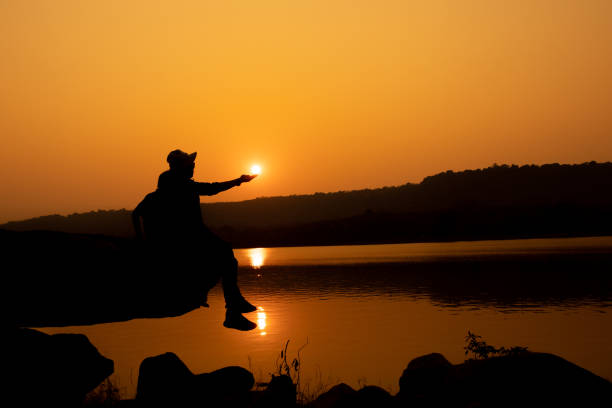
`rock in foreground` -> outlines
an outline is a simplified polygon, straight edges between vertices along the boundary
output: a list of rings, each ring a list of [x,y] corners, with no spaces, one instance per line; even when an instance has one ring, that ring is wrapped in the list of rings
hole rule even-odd
[[[546,353],[524,352],[516,355],[496,357],[480,360],[469,360],[459,365],[452,365],[439,354],[432,354],[413,359],[400,377],[400,392],[397,397],[399,405],[408,407],[431,406],[476,407],[555,407],[612,406],[612,383],[560,357]]]
[[[206,293],[215,284],[207,274],[203,264],[194,265],[192,259],[179,253],[156,251],[131,239],[97,235],[75,234],[47,231],[16,232],[0,230],[0,245],[3,249],[3,265],[7,272],[3,283],[6,295],[3,299],[9,311],[7,319],[11,324],[22,327],[41,327],[78,325],[121,321],[137,318],[167,317],[180,315],[198,308]]]
[[[147,358],[141,363],[139,373],[136,400],[140,406],[146,407],[169,406],[179,407],[198,406],[247,406],[249,401],[249,392],[254,384],[254,377],[248,370],[236,366],[226,367],[212,372],[197,375],[192,373],[186,365],[173,353],[166,353],[161,355]]]
[[[50,335],[34,330],[21,328],[8,330],[8,365],[5,369],[9,379],[7,390],[19,399],[19,406],[78,406],[86,395],[113,373],[114,367],[113,361],[102,356],[83,334],[60,334]]]

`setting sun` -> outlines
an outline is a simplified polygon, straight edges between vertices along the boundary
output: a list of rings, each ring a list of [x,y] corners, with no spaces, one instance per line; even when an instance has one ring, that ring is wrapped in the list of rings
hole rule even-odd
[[[250,171],[252,175],[260,175],[262,170],[260,165],[259,165],[256,164],[251,167]]]

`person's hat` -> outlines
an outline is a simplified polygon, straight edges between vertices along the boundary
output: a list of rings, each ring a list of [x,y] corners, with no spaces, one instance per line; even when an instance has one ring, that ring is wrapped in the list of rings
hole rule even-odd
[[[184,165],[186,164],[190,164],[194,162],[197,154],[197,152],[192,152],[194,153],[188,154],[178,149],[170,152],[167,157],[167,161],[171,167]]]

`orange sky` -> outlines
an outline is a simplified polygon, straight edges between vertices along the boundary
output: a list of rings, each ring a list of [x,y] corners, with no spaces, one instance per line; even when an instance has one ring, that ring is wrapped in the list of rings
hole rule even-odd
[[[198,152],[196,180],[221,181],[244,174],[257,161],[265,171],[259,179],[211,199],[229,201],[265,196],[343,190],[418,182],[425,176],[442,171],[484,167],[495,163],[524,163],[612,161],[612,2],[608,0],[431,0],[416,2],[405,0],[367,1],[356,0],[166,1],[0,0],[0,187],[0,222],[54,213],[64,214],[100,209],[133,208],[146,193],[154,189],[158,174],[166,168],[166,153],[175,148]]]

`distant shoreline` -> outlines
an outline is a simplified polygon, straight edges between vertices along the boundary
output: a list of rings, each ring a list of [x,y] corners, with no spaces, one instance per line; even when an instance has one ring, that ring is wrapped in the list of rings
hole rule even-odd
[[[419,244],[442,243],[478,242],[495,241],[508,241],[531,240],[564,239],[595,238],[612,238],[612,234],[602,234],[600,235],[560,235],[538,236],[525,236],[492,238],[455,239],[441,240],[415,241],[371,241],[344,243],[327,243],[315,244],[293,245],[277,245],[265,246],[262,248],[279,248],[320,247],[343,246],[385,245],[404,244]],[[244,249],[259,248],[263,246],[233,246],[234,249]]]
[[[337,246],[353,246],[376,245],[411,244],[448,243],[473,242],[500,241],[536,240],[559,239],[601,238],[612,237],[612,233],[603,233],[601,234],[577,235],[563,234],[535,235],[520,235],[509,237],[472,237],[448,239],[413,240],[409,241],[378,240],[350,241],[329,242],[325,241],[300,244],[284,244],[280,243],[273,245],[253,245],[249,246],[241,245],[235,245],[230,241],[234,249],[271,248],[328,247]],[[14,232],[39,233],[55,233],[78,236],[85,236],[105,238],[112,240],[120,240],[135,241],[135,237],[127,237],[113,236],[97,233],[73,233],[64,231],[46,230],[31,230],[17,231],[9,229],[0,228],[0,232],[4,231],[8,233]]]
[[[493,240],[600,236],[612,236],[612,163],[589,162],[575,165],[553,163],[540,166],[495,165],[489,168],[454,172],[450,171],[427,177],[421,183],[382,188],[295,196],[270,197],[238,202],[201,203],[203,220],[210,229],[236,248],[346,245]],[[44,230],[128,238],[134,236],[130,209],[113,211],[94,211],[66,216],[52,215],[2,224],[0,228],[16,231]]]

